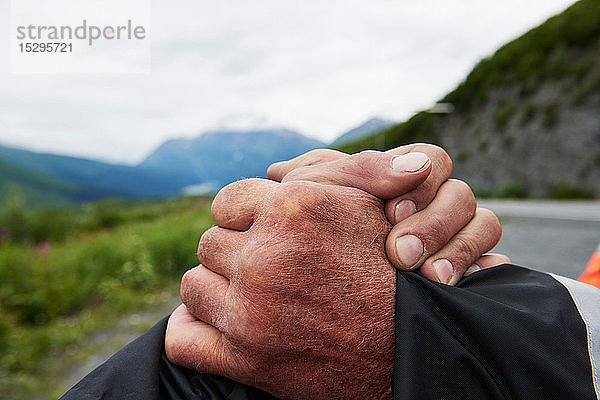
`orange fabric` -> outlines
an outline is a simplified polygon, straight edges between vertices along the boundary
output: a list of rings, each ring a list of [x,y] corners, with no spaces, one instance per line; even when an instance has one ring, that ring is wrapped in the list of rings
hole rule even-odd
[[[595,252],[592,256],[587,264],[585,269],[582,275],[577,279],[580,281],[600,288],[600,252]]]

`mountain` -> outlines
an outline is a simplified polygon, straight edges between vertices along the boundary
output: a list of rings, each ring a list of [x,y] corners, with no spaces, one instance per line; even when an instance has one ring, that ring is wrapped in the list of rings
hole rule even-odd
[[[418,113],[405,122],[378,133],[338,147],[345,151],[352,152],[368,149],[386,149],[417,141],[436,143],[447,149],[455,161],[454,177],[466,180],[478,193],[504,196],[567,197],[600,197],[600,2],[596,0],[581,0],[564,11],[497,50],[491,57],[481,60],[459,86],[439,101],[443,103],[451,103],[453,107],[442,107],[454,111],[446,114],[427,112]]]
[[[352,129],[341,135],[329,145],[335,147],[358,140],[387,128],[395,124],[395,122],[387,120],[376,118],[371,118],[359,126]]]
[[[267,166],[274,162],[288,159],[294,157],[314,148],[323,147],[324,143],[289,130],[282,129],[278,130],[230,131],[217,131],[207,132],[195,138],[170,140],[162,144],[138,166],[147,170],[162,171],[179,177],[191,191],[212,191],[238,179],[246,177],[265,177]]]
[[[45,192],[57,197],[56,204],[96,200],[111,197],[159,197],[171,195],[180,192],[183,184],[178,178],[158,171],[148,171],[141,168],[123,165],[117,165],[80,158],[51,154],[39,153],[0,145],[0,161],[3,173],[2,182],[10,181],[14,187],[20,187],[24,192],[26,198],[33,196],[38,204],[43,205],[40,196],[34,193],[41,194]]]
[[[31,206],[58,206],[115,197],[142,198],[170,196],[183,193],[213,192],[233,181],[243,177],[265,176],[268,165],[274,162],[291,158],[318,147],[323,147],[323,143],[288,130],[262,130],[245,132],[231,131],[208,132],[193,139],[176,139],[165,142],[137,166],[120,165],[74,157],[36,152],[4,146],[0,146],[0,204],[7,190],[17,190],[25,199],[25,203]]]

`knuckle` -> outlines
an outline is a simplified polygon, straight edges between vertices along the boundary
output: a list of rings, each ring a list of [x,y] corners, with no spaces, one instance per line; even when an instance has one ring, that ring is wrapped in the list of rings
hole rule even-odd
[[[433,181],[428,178],[420,185],[415,189],[405,196],[400,197],[403,199],[407,199],[411,200],[415,203],[417,210],[421,210],[427,207],[428,204],[434,199],[439,188],[439,184],[435,184]]]
[[[476,208],[476,216],[481,219],[486,231],[490,232],[493,240],[497,242],[501,238],[502,234],[502,228],[500,223],[496,215],[490,210],[486,208]]]
[[[317,206],[322,202],[322,198],[317,190],[318,184],[306,181],[291,181],[282,183],[274,193],[271,200],[274,203],[275,209],[286,211],[293,213],[294,210],[299,211],[304,208],[312,208]]]
[[[373,164],[385,153],[383,153],[373,150],[365,150],[358,153],[354,154],[349,157],[350,165],[355,166],[361,173],[366,172],[372,171]]]
[[[449,179],[446,184],[453,193],[456,198],[460,200],[462,204],[475,211],[477,203],[474,194],[471,189],[469,185],[465,182],[460,180],[454,179]]]
[[[197,251],[197,256],[200,262],[204,264],[207,260],[207,257],[213,249],[215,242],[215,236],[219,227],[215,226],[205,231],[202,235],[199,241]]]
[[[450,236],[449,228],[443,215],[438,214],[431,214],[427,223],[427,231],[420,235],[416,235],[422,238],[424,246],[426,252],[432,252],[440,248],[443,243],[445,243]]]
[[[365,150],[354,154],[349,157],[349,160],[360,167],[366,168],[372,165],[373,161],[379,159],[382,155],[386,154],[375,150]],[[390,157],[387,154],[386,157]]]
[[[357,153],[352,154],[351,157],[358,158],[369,158],[377,155],[382,153],[376,150],[368,149],[366,150],[364,150]]]
[[[194,295],[194,288],[196,279],[195,278],[195,274],[193,269],[186,272],[183,276],[181,281],[180,290],[180,296],[183,304],[189,305],[193,301]]]
[[[265,181],[264,179],[256,178],[251,178],[247,179],[244,179],[231,183],[220,190],[212,201],[211,211],[214,219],[218,218],[220,214],[225,213],[232,208],[231,205],[234,200],[235,199],[240,197],[235,194],[250,192]]]
[[[283,162],[275,162],[268,166],[267,171],[267,177],[268,179],[272,179],[277,181],[281,180],[283,174],[285,170],[285,167],[287,163],[286,161],[281,161]]]
[[[306,165],[311,165],[319,163],[331,161],[334,158],[338,156],[340,152],[330,149],[315,149],[306,153],[308,161]]]
[[[229,197],[230,199],[231,194],[243,189],[247,184],[246,180],[242,180],[233,182],[224,187],[218,192],[213,201],[213,205],[220,202],[225,202]]]
[[[478,245],[478,241],[476,237],[469,236],[465,235],[458,235],[454,238],[452,246],[455,256],[459,258],[473,260],[480,256],[481,256],[481,250]],[[469,265],[464,265],[464,267],[469,267]]]

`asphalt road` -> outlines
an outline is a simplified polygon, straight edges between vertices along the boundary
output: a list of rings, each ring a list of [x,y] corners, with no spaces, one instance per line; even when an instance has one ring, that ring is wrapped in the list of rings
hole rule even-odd
[[[514,264],[525,266],[535,269],[555,273],[575,279],[580,275],[588,260],[600,243],[600,201],[582,202],[544,201],[480,200],[478,206],[489,208],[497,214],[503,226],[503,238],[493,251],[508,255]]]

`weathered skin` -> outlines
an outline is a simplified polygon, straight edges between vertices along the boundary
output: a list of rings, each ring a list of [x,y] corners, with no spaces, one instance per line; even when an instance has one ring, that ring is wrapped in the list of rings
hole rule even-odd
[[[447,154],[436,146],[418,144],[401,147],[384,153],[364,152],[350,156],[330,150],[315,150],[290,161],[276,164],[269,168],[268,177],[278,182],[254,179],[237,182],[222,190],[213,202],[213,217],[218,226],[203,234],[198,253],[202,265],[187,272],[182,281],[182,299],[186,305],[177,309],[170,319],[166,339],[167,354],[172,361],[199,371],[224,375],[267,391],[285,399],[378,399],[391,397],[390,384],[393,357],[395,273],[386,257],[399,269],[409,270],[420,268],[422,275],[453,285],[465,273],[507,262],[507,257],[499,255],[480,256],[496,244],[502,233],[497,219],[489,210],[477,209],[470,187],[460,181],[448,180],[453,165]],[[404,263],[395,243],[404,234],[417,235],[422,241],[422,254],[416,262]],[[452,263],[452,275],[443,277],[432,267],[441,258]],[[413,161],[420,159],[425,164],[401,162],[402,168],[395,168],[397,158],[414,151],[428,155],[409,154]],[[412,207],[399,208],[398,204],[408,202]],[[391,234],[388,220],[395,224]]]
[[[166,347],[169,357],[175,362],[194,369],[221,374],[262,389],[284,399],[378,399],[391,398],[390,384],[393,364],[395,276],[394,268],[387,259],[384,248],[385,239],[391,227],[384,214],[382,201],[358,189],[304,182],[275,183],[256,180],[247,180],[229,186],[214,199],[213,214],[227,213],[233,224],[248,222],[231,214],[232,209],[245,210],[254,209],[251,227],[243,232],[216,227],[206,232],[200,242],[198,254],[203,265],[189,271],[182,280],[182,300],[192,316],[209,323],[218,331],[211,346],[205,345],[206,336],[200,337],[186,349]],[[260,200],[248,207],[249,192]],[[177,310],[174,318],[185,318],[186,309]],[[211,270],[226,276],[230,280],[214,274]],[[215,292],[220,300],[215,307]]]

